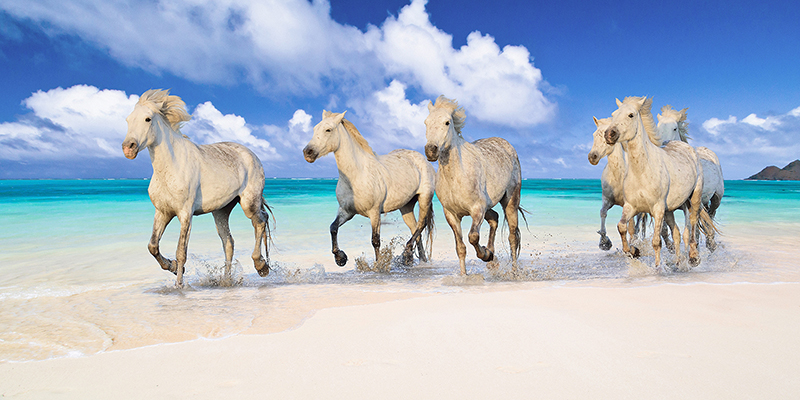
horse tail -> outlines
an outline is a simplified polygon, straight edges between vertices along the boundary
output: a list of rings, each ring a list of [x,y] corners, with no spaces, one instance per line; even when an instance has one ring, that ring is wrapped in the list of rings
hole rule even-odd
[[[700,228],[707,237],[709,233],[721,233],[715,222],[714,218],[706,211],[705,207],[700,207],[700,211],[699,216],[700,216],[699,221]]]
[[[264,243],[268,251],[268,243],[274,245],[271,234],[270,219],[271,215],[273,223],[273,228],[276,227],[276,220],[274,214],[272,210],[267,203],[266,199],[262,194],[261,211],[262,215],[266,223],[266,228],[264,231]]]
[[[433,244],[435,227],[434,218],[434,211],[431,202],[431,207],[429,207],[429,212],[427,216],[426,215],[425,228],[424,228],[427,232],[426,244],[428,255],[428,260],[431,260],[432,256],[432,248]]]
[[[518,204],[517,208],[518,208],[520,216],[522,216],[523,219],[526,225],[526,231],[527,229],[529,233],[530,232],[528,222],[526,218],[525,214],[534,215],[529,211],[525,209],[520,205],[522,204]]]

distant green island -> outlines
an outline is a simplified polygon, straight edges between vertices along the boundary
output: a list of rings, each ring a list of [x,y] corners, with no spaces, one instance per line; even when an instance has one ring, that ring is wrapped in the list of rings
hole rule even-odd
[[[749,177],[745,180],[800,180],[800,160],[795,160],[787,165],[782,169],[775,166],[768,166],[758,173]]]

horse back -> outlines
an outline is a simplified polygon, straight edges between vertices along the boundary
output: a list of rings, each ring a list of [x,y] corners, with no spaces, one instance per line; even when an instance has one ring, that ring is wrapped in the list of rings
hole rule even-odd
[[[499,199],[505,191],[521,183],[521,169],[517,153],[513,146],[507,140],[497,137],[491,137],[474,141],[470,143],[480,151],[481,162],[487,182],[487,189],[494,202],[499,200]]]

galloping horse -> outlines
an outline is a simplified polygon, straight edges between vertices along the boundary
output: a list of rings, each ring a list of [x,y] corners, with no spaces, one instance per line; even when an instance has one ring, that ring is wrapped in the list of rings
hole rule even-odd
[[[432,198],[434,194],[435,172],[433,168],[419,152],[403,149],[394,150],[388,154],[379,156],[374,153],[367,142],[352,123],[344,118],[345,113],[334,113],[323,111],[322,121],[314,127],[313,137],[303,151],[305,160],[310,163],[333,151],[339,172],[336,194],[339,205],[338,214],[330,227],[332,249],[337,265],[344,266],[347,261],[347,254],[338,247],[338,228],[357,214],[369,217],[372,229],[372,242],[377,262],[380,248],[380,228],[381,214],[400,209],[404,221],[412,233],[403,253],[403,262],[407,265],[413,261],[413,247],[416,242],[420,261],[427,261],[421,239],[422,230],[427,229],[429,250],[432,244],[433,226]],[[419,205],[419,220],[415,219],[413,211],[417,201]]]
[[[589,163],[596,166],[603,157],[607,157],[607,163],[601,175],[602,203],[600,212],[601,224],[598,233],[601,237],[599,245],[600,249],[606,251],[610,249],[612,245],[611,239],[607,238],[605,224],[608,210],[616,205],[623,206],[624,202],[623,187],[624,175],[627,169],[625,158],[620,144],[609,145],[605,140],[604,134],[610,123],[612,118],[599,119],[592,117],[597,128],[593,134],[593,144],[588,156]],[[634,227],[633,220],[629,221],[628,232],[633,240],[635,232],[639,231],[644,239],[647,213],[637,215],[639,228]],[[655,143],[657,139],[649,137],[650,141]]]
[[[713,219],[724,195],[724,180],[720,163],[716,154],[706,147],[699,146],[695,148],[703,169],[703,175],[704,183],[701,201],[709,216]],[[679,111],[673,109],[668,105],[661,108],[661,113],[657,115],[658,122],[657,127],[657,134],[663,142],[678,140],[688,143],[688,133],[686,108]],[[706,246],[710,251],[714,251],[716,247],[715,236],[715,230],[708,227],[701,222],[701,228],[706,236]]]
[[[230,274],[234,245],[228,223],[230,213],[237,203],[241,205],[246,216],[250,219],[255,230],[255,248],[252,255],[256,271],[262,276],[269,274],[268,251],[269,228],[268,223],[268,207],[262,193],[265,183],[263,167],[257,156],[243,145],[227,142],[204,145],[196,145],[180,132],[180,125],[192,117],[186,112],[184,102],[177,96],[169,95],[169,91],[152,89],[145,92],[140,98],[131,114],[127,117],[128,131],[122,147],[125,156],[133,160],[141,150],[148,148],[153,168],[153,173],[148,190],[150,198],[156,210],[154,219],[153,230],[148,249],[164,270],[168,270],[177,276],[176,285],[182,287],[192,216],[212,212],[224,248],[226,274]],[[169,222],[177,215],[181,226],[175,261],[162,256],[159,249],[159,242]],[[261,243],[263,239],[266,259],[261,254]]]
[[[466,251],[461,232],[461,219],[470,215],[472,223],[468,238],[476,251],[477,257],[486,262],[494,258],[494,242],[498,219],[498,213],[491,209],[499,202],[502,206],[510,229],[509,238],[512,260],[516,264],[520,249],[520,232],[518,226],[518,216],[521,187],[521,168],[516,151],[506,140],[496,137],[481,139],[469,143],[460,134],[466,118],[465,111],[454,101],[440,95],[435,102],[428,105],[430,115],[425,119],[427,143],[424,150],[429,161],[439,161],[436,183],[436,193],[443,207],[446,219],[453,231],[462,275],[466,275],[465,259]],[[487,247],[479,245],[481,223],[484,218],[490,225]]]
[[[624,200],[623,212],[618,227],[623,245],[623,251],[635,254],[639,251],[631,251],[626,238],[628,221],[635,215],[642,212],[650,212],[654,222],[654,232],[660,232],[664,221],[665,213],[684,207],[688,217],[684,235],[685,246],[689,248],[689,264],[696,267],[700,262],[695,234],[700,216],[713,227],[713,222],[701,206],[701,199],[703,184],[703,172],[696,153],[692,147],[685,143],[677,141],[669,142],[663,149],[652,143],[644,136],[654,133],[655,125],[650,111],[652,100],[645,97],[628,97],[622,103],[617,99],[618,110],[613,112],[611,122],[605,132],[605,140],[611,145],[619,142],[628,156],[627,171],[623,182]],[[667,218],[667,222],[672,230],[676,249],[676,256],[679,266],[681,261],[680,244],[680,233],[673,218]],[[660,235],[654,233],[652,243],[655,253],[655,266],[660,269],[660,260],[661,240]]]

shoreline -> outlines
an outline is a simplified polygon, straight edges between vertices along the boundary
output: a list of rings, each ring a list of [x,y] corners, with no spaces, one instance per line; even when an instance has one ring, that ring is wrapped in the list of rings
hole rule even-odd
[[[69,398],[101,398],[115,392],[115,398],[166,397],[216,398],[233,395],[242,398],[262,398],[266,395],[297,398],[340,397],[425,398],[484,397],[541,398],[588,397],[596,398],[651,397],[718,398],[789,397],[800,390],[800,362],[800,343],[793,339],[800,324],[800,283],[672,284],[624,288],[584,287],[541,287],[504,291],[451,293],[371,304],[320,309],[294,329],[270,334],[240,334],[218,339],[203,339],[106,352],[94,356],[0,364],[0,394],[20,399],[59,394]]]

